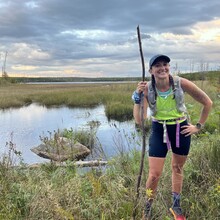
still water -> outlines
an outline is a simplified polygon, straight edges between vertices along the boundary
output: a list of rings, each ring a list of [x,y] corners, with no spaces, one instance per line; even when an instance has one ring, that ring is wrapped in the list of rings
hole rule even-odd
[[[66,107],[52,108],[48,108],[34,104],[17,109],[0,110],[0,153],[9,152],[6,146],[6,142],[12,141],[18,151],[21,151],[24,162],[29,164],[42,162],[47,160],[35,155],[30,149],[41,144],[40,136],[49,136],[49,132],[66,129],[71,129],[75,130],[88,128],[88,122],[93,121],[98,121],[101,123],[97,131],[97,137],[107,157],[111,157],[118,153],[119,148],[125,148],[122,150],[128,150],[132,148],[140,148],[133,138],[135,130],[133,121],[122,122],[122,123],[115,121],[108,121],[105,115],[104,106],[99,106],[95,108],[70,108]],[[130,141],[133,140],[133,143]]]

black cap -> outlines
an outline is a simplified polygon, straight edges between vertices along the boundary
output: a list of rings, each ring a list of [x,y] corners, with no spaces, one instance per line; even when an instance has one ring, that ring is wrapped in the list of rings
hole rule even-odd
[[[161,59],[167,61],[169,63],[170,62],[170,58],[167,56],[162,54],[158,54],[154,56],[150,59],[149,64],[150,69],[153,65],[154,65],[157,60]]]

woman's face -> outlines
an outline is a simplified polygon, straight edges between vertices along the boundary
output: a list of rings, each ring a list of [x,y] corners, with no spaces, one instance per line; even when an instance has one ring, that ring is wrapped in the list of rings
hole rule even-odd
[[[168,62],[161,60],[158,61],[151,67],[150,72],[152,74],[156,77],[154,78],[159,78],[157,79],[162,78],[160,79],[168,77],[170,72],[170,64]]]

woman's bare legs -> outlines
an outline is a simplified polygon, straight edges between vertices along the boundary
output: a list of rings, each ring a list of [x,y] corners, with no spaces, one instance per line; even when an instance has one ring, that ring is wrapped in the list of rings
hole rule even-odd
[[[146,189],[150,189],[154,192],[152,193],[155,194],[158,184],[160,177],[162,173],[165,161],[165,158],[151,157],[148,158],[149,166],[149,171],[148,178],[146,184]],[[187,156],[178,155],[173,153],[172,154],[172,165],[171,163],[172,169],[172,191],[178,193],[180,193],[182,189],[183,179],[183,167],[186,161],[187,157]]]
[[[151,157],[148,158],[149,166],[149,171],[148,178],[146,184],[146,189],[148,190],[152,190],[152,193],[147,194],[147,200],[145,206],[144,215],[146,217],[142,219],[149,219],[147,218],[150,213],[151,207],[151,206],[157,190],[157,188],[161,174],[162,174],[165,161],[165,158]],[[182,189],[183,179],[183,167],[186,161],[187,157],[188,156],[183,156],[172,153],[172,164],[171,162],[172,170],[172,192],[177,196],[177,200],[175,196],[174,198],[174,202],[175,206],[180,207],[179,204],[180,199],[179,195]],[[176,216],[175,210],[174,209],[172,205],[171,211],[174,216]]]
[[[173,153],[172,156],[172,164],[171,162],[172,170],[172,188],[173,204],[171,208],[170,207],[170,211],[173,215],[175,219],[181,219],[185,220],[186,219],[183,214],[180,204],[180,194],[182,190],[183,180],[183,167],[186,161],[187,157],[188,156],[183,156]]]
[[[153,198],[156,192],[159,180],[162,173],[165,161],[165,158],[151,157],[148,158],[149,167],[149,171],[148,178],[146,182],[146,189],[148,189],[152,190],[152,196],[149,197]]]
[[[187,156],[178,155],[174,153],[172,153],[172,165],[171,163],[172,169],[172,192],[179,193],[177,194],[181,193],[182,189],[183,179],[183,167],[186,161],[187,157]]]
[[[148,178],[146,182],[146,190],[149,190],[149,193],[147,193],[147,198],[144,209],[143,214],[143,218],[144,220],[149,219],[149,218],[151,214],[151,206],[156,192],[159,180],[163,170],[165,159],[166,158],[150,157],[148,159],[149,167],[149,171]]]

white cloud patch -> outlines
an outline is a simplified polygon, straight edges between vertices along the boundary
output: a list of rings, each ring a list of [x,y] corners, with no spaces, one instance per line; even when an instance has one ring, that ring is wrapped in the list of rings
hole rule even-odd
[[[12,55],[13,56],[16,58],[20,59],[41,60],[47,59],[51,56],[49,54],[43,51],[39,48],[33,45],[29,45],[25,43],[15,43],[15,44],[11,46],[13,46],[13,50]]]
[[[196,25],[193,31],[195,35],[199,42],[207,42],[212,41],[214,44],[215,40],[217,42],[219,42],[220,38],[220,19],[214,19],[213,21],[205,22],[201,22]]]
[[[18,65],[10,67],[12,68],[12,70],[27,71],[29,71],[32,70],[30,71],[35,70],[39,67],[33,66],[29,66],[21,65]]]
[[[37,1],[29,1],[24,4],[28,7],[26,8],[29,8],[33,9],[39,7],[37,3],[35,2]]]

